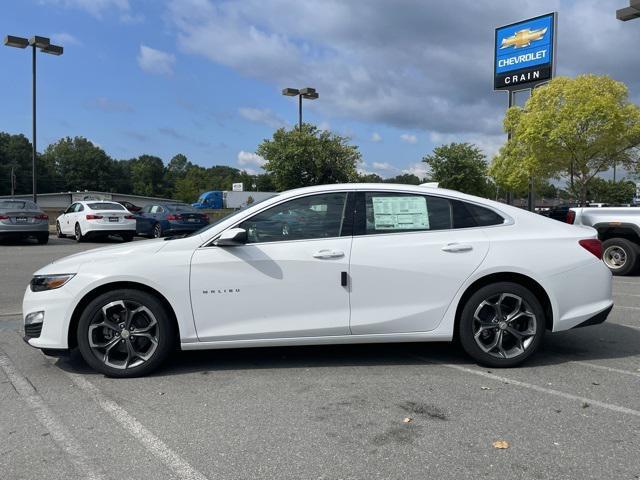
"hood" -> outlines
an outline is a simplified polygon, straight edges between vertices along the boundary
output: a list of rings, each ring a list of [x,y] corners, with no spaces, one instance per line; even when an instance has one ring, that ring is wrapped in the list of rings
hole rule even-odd
[[[125,243],[112,246],[93,249],[71,255],[57,260],[38,270],[34,275],[61,273],[77,273],[82,265],[87,263],[107,260],[116,261],[126,258],[130,258],[145,253],[154,253],[162,249],[168,243],[161,239],[149,240]]]

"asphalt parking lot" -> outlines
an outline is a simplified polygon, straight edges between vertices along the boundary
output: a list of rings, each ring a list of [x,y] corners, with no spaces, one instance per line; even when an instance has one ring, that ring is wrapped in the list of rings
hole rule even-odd
[[[606,324],[546,336],[542,350],[522,368],[489,371],[470,362],[456,345],[420,344],[252,349],[175,353],[166,367],[147,378],[113,380],[89,371],[78,354],[65,359],[49,359],[21,342],[21,297],[33,271],[59,257],[110,243],[82,243],[52,237],[49,245],[0,242],[0,477],[10,479],[155,479],[311,479],[497,478],[502,479],[640,479],[640,276],[614,278],[615,307]],[[492,443],[504,439],[510,448],[496,449]]]

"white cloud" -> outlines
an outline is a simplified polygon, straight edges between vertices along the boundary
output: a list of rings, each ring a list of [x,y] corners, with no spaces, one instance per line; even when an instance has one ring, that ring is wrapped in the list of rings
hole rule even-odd
[[[134,111],[133,107],[129,103],[122,101],[115,100],[105,97],[98,97],[89,101],[85,102],[84,106],[89,109],[93,109],[100,110],[105,112],[114,113],[112,112],[121,113],[129,113]]]
[[[169,53],[154,49],[145,45],[140,45],[139,53],[137,58],[140,68],[144,71],[151,74],[168,75],[173,74],[173,69],[175,62],[175,55]]]
[[[264,158],[254,153],[242,150],[238,153],[237,158],[238,164],[242,166],[246,166],[250,165],[260,167],[260,168],[267,162]],[[251,170],[247,168],[247,171]]]
[[[329,122],[325,121],[323,121],[318,125],[318,129],[322,131],[329,131],[331,130],[331,126]]]
[[[61,45],[64,47],[71,46],[69,45],[74,45],[78,46],[82,45],[82,42],[78,40],[75,36],[65,32],[55,33],[51,35],[52,43]]]
[[[261,109],[245,107],[242,107],[238,109],[240,116],[252,122],[266,125],[275,129],[283,127],[287,125],[286,121],[270,110],[268,109]]]
[[[390,171],[397,170],[397,168],[387,162],[373,162],[372,165],[374,170]]]
[[[402,173],[411,174],[415,175],[422,180],[423,180],[427,177],[429,173],[429,169],[426,163],[423,162],[420,162],[409,165],[406,169],[402,170]]]
[[[400,139],[405,142],[411,144],[416,144],[417,142],[417,138],[415,135],[411,134],[402,134],[401,136],[400,134]]]
[[[380,134],[376,132],[373,132],[371,136],[371,141],[375,143],[382,142],[382,138]]]

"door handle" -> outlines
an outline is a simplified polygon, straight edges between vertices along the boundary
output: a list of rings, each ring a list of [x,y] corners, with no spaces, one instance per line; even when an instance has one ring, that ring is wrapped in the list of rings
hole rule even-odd
[[[463,252],[470,251],[473,249],[472,245],[467,244],[451,243],[443,247],[442,246],[442,251],[453,253]]]
[[[336,250],[324,249],[323,249],[313,253],[313,258],[324,259],[339,258],[344,256],[344,252]]]

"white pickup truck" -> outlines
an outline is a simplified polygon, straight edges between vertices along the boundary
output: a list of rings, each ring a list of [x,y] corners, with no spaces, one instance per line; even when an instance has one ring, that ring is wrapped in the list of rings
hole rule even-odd
[[[635,270],[640,252],[640,207],[604,207],[600,208],[586,207],[569,208],[566,219],[568,223],[590,226],[597,230],[599,239],[603,242],[603,260],[614,275],[627,275]]]

